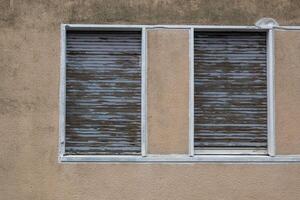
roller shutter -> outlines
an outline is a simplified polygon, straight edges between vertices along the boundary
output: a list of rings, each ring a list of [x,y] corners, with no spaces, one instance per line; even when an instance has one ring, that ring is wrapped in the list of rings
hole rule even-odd
[[[266,32],[209,32],[195,31],[194,36],[194,138],[194,146],[196,151],[200,152],[205,149],[238,150],[236,149],[267,150],[267,77]]]
[[[66,56],[66,138],[65,151],[67,155],[125,155],[140,154],[141,150],[141,31],[67,31]]]

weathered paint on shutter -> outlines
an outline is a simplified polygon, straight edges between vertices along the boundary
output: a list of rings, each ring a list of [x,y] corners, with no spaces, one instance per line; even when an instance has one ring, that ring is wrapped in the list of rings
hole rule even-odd
[[[206,32],[196,31],[194,35],[194,136],[195,134],[194,142],[195,150],[208,149],[249,149],[256,150],[260,149],[265,150],[267,147],[267,74],[266,51],[266,32]]]
[[[66,154],[73,155],[113,155],[140,154],[141,150],[141,32],[137,31],[67,31],[66,58],[66,141],[65,148]]]

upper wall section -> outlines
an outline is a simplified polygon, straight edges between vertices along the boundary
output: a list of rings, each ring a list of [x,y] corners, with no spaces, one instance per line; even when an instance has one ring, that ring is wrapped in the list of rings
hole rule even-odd
[[[145,0],[129,0],[125,1],[113,0],[107,1],[101,0],[79,1],[73,1],[69,0],[65,1],[54,0],[46,1],[37,1],[7,0],[0,4],[0,27],[22,27],[47,30],[53,28],[57,29],[57,24],[66,23],[89,23],[102,24],[106,23],[121,24],[193,24],[216,25],[252,25],[259,19],[263,17],[271,17],[277,20],[280,25],[300,25],[300,1],[294,0],[253,0],[249,1],[229,0],[157,0],[153,1]]]

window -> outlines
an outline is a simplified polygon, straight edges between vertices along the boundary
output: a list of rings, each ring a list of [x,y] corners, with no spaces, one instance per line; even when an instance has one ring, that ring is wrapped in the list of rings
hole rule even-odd
[[[194,144],[195,154],[267,154],[268,121],[267,90],[267,36],[266,32],[240,31],[194,31]]]
[[[63,155],[141,155],[141,112],[142,102],[141,92],[142,86],[141,53],[142,35],[141,30],[92,29],[70,30],[67,29],[64,33],[65,41],[65,50],[64,54],[65,60],[64,78],[65,84],[65,100],[63,118],[64,129],[63,148]]]
[[[61,31],[60,122],[60,138],[59,161],[64,162],[240,162],[279,162],[300,160],[291,156],[280,156],[275,154],[274,95],[274,43],[274,33],[272,27],[244,26],[149,25],[89,25],[63,24]],[[178,108],[186,112],[189,106],[189,113],[182,123],[189,121],[189,130],[183,131],[189,137],[188,152],[181,154],[154,154],[147,150],[147,146],[155,145],[156,141],[148,143],[147,128],[151,129],[154,125],[150,123],[147,126],[147,117],[153,117],[146,111],[152,107],[147,107],[147,94],[154,91],[147,91],[147,82],[158,80],[147,79],[146,74],[154,72],[147,69],[147,49],[152,47],[151,40],[147,38],[147,31],[157,29],[185,29],[189,31],[189,38],[184,40],[189,44],[189,51],[182,58],[189,62],[190,79],[185,78],[185,88],[189,87],[189,96],[184,96],[189,103],[186,107]],[[158,90],[158,97],[161,92],[179,92],[173,91]],[[162,115],[167,114],[162,111]]]

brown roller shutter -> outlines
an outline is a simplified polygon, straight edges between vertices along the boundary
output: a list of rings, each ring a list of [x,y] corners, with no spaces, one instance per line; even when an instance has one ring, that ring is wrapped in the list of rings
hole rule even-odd
[[[266,41],[266,32],[206,32],[196,31],[194,34],[194,136],[195,134],[194,143],[195,150],[212,149],[232,149],[267,150],[267,84]]]
[[[66,58],[66,141],[65,150],[67,155],[113,155],[140,154],[141,150],[141,31],[67,31]]]

